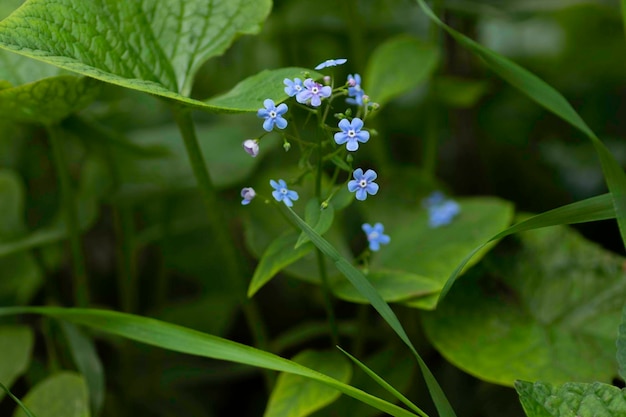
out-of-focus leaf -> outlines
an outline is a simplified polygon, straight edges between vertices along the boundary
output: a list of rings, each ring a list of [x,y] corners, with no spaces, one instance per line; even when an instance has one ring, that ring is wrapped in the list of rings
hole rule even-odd
[[[372,100],[382,105],[404,93],[409,91],[426,81],[434,71],[439,61],[439,54],[436,46],[408,36],[400,36],[387,41],[380,46],[372,53],[365,72],[363,87]]]
[[[84,378],[73,372],[58,372],[48,377],[36,385],[23,399],[24,405],[30,409],[32,413],[39,417],[90,417],[88,398],[88,391]],[[23,410],[17,409],[13,416],[16,417],[25,417],[26,415]]]
[[[24,198],[25,192],[23,183],[17,173],[10,170],[0,169],[0,200],[2,203],[0,206],[0,241],[7,240],[24,232],[24,228],[23,214],[24,212]]]
[[[301,376],[289,374],[280,374],[270,396],[264,417],[305,417],[317,410],[326,406],[339,398],[340,393],[333,389]],[[298,354],[291,360],[318,371],[345,383],[349,383],[352,373],[352,368],[349,362],[338,351],[314,351],[308,350]]]
[[[516,381],[515,387],[527,417],[584,417],[588,416],[599,417],[613,417],[626,415],[626,391],[611,385],[600,383],[566,383],[560,386],[555,386],[541,382],[534,382]]]
[[[17,378],[25,372],[31,360],[34,338],[33,332],[29,327],[23,326],[0,326],[0,381],[9,389]],[[5,395],[4,391],[0,391],[0,399]]]
[[[626,380],[626,304],[622,310],[622,316],[620,325],[618,330],[617,347],[617,356],[616,354],[619,369],[618,370],[621,378]]]
[[[626,294],[626,274],[623,268],[625,259],[609,252],[583,238],[565,226],[528,231],[520,235],[522,249],[503,257],[493,257],[488,264],[494,274],[478,279],[473,274],[460,280],[437,310],[422,317],[426,333],[434,345],[449,361],[467,372],[484,380],[510,386],[517,379],[562,383],[568,381],[611,381],[616,371],[615,348],[615,333],[620,321],[620,313]]]
[[[474,106],[487,92],[488,88],[488,83],[483,80],[473,80],[451,77],[440,76],[434,79],[433,84],[433,92],[438,100],[451,107],[460,108],[466,108]]]

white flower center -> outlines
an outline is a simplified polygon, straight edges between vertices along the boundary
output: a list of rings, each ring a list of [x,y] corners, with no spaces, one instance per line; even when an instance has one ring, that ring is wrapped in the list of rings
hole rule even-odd
[[[355,137],[356,135],[356,133],[354,129],[350,129],[347,133],[347,135],[351,138]]]
[[[364,178],[359,181],[359,185],[361,188],[365,188],[367,185],[368,184],[366,178],[365,180]]]
[[[374,231],[368,235],[368,240],[377,240],[379,237],[379,233],[375,231]]]
[[[277,114],[276,111],[273,110],[269,112],[270,119],[271,118],[276,118]]]
[[[311,90],[312,94],[318,94],[319,92],[319,88],[316,86],[314,86]]]
[[[300,91],[302,90],[302,86],[298,85],[297,85],[294,87],[296,91]]]
[[[280,193],[283,193],[281,194],[286,195],[288,191],[286,188],[281,188]]]

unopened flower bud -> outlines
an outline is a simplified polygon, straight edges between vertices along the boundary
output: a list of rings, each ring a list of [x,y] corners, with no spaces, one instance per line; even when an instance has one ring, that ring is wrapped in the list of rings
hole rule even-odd
[[[345,112],[346,117],[351,117],[352,115],[352,109],[348,108],[347,110],[346,108],[346,114]]]
[[[255,190],[251,187],[246,187],[241,190],[241,196],[243,199],[241,203],[243,205],[247,205],[255,198],[256,194]]]
[[[283,147],[286,153],[287,152],[290,150],[291,146],[290,142],[286,141],[283,143]]]
[[[366,94],[365,93],[362,97],[362,100],[364,104],[365,104],[369,103],[370,99],[370,97]]]
[[[253,157],[257,156],[259,152],[259,147],[258,140],[256,139],[248,139],[243,142],[243,147],[246,152]]]
[[[329,205],[328,201],[323,201],[320,206],[321,210],[325,210]]]
[[[379,103],[373,102],[375,103],[371,103],[370,106],[372,110],[378,110],[380,107]]]
[[[349,163],[353,162],[353,158],[352,154],[348,154],[346,157],[346,161]]]
[[[325,85],[330,85],[331,83],[331,77],[327,75],[323,77],[323,81]]]

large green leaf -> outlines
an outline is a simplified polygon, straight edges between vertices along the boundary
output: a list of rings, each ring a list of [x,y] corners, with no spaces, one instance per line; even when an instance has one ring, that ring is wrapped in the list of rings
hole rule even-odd
[[[416,0],[417,3],[431,20],[445,30],[458,42],[480,58],[495,72],[505,80],[542,106],[578,129],[589,137],[599,157],[606,182],[610,191],[622,239],[626,246],[626,174],[611,153],[562,95],[558,91],[530,72],[504,57],[484,47],[448,26],[439,19],[427,5],[424,0]]]
[[[84,379],[79,375],[73,372],[58,372],[48,377],[36,385],[23,399],[24,405],[34,414],[38,417],[90,417],[88,403],[88,392]],[[13,416],[16,417],[27,417],[22,409],[17,409]]]
[[[23,326],[0,326],[0,383],[10,388],[17,378],[25,372],[30,362],[34,340],[33,333],[29,327]],[[0,398],[4,396],[4,391],[0,391]]]
[[[270,396],[264,417],[305,417],[336,400],[340,394],[336,390],[301,376],[289,374],[280,374]],[[349,383],[352,373],[352,368],[349,362],[337,351],[315,351],[309,350],[300,353],[294,357],[293,361],[327,375],[345,383]]]
[[[173,99],[186,104],[219,112],[224,108],[219,104],[213,105],[189,98],[195,74],[203,63],[209,58],[223,53],[239,35],[257,33],[271,8],[271,0],[174,0],[163,3],[157,0],[122,2],[115,0],[28,0],[24,5],[0,23],[0,47],[81,74],[125,87]],[[282,92],[282,84],[271,91]],[[224,110],[241,111],[225,105]]]
[[[436,45],[425,43],[418,39],[407,36],[400,36],[386,41],[373,52],[367,65],[364,78],[364,88],[372,100],[382,105],[394,98],[411,90],[427,80],[434,71],[439,61],[439,54]]]
[[[622,379],[626,379],[626,304],[622,310],[622,317],[620,325],[618,330],[617,347],[617,354],[616,356],[618,364],[619,369],[618,370],[620,375]]]
[[[328,376],[296,363],[267,352],[221,338],[150,318],[104,310],[48,307],[0,307],[0,316],[23,314],[41,314],[69,321],[147,344],[182,353],[245,364],[249,365],[303,376],[323,383],[395,417],[410,417],[414,414]]]
[[[620,321],[620,313],[626,293],[626,273],[623,269],[625,259],[609,252],[583,238],[565,225],[526,232],[520,235],[521,248],[514,252],[510,249],[505,255],[490,257],[489,266],[493,273],[478,277],[476,272],[460,280],[436,311],[423,315],[423,324],[428,337],[439,351],[452,363],[471,374],[485,380],[511,386],[516,379],[561,383],[573,380],[585,382],[598,381],[611,381],[616,371],[615,348],[615,333]]]
[[[534,383],[522,381],[517,381],[515,387],[523,407],[528,417],[584,417],[588,416],[599,417],[614,417],[626,415],[626,391],[611,385],[599,383],[566,383],[560,386],[554,386],[550,384],[539,382]]]

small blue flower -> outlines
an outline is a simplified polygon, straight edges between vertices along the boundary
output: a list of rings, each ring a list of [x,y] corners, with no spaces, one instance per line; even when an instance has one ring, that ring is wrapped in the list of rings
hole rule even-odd
[[[390,241],[390,237],[384,233],[384,227],[381,223],[377,223],[373,226],[367,223],[362,225],[362,229],[365,233],[367,237],[369,244],[370,250],[375,251],[379,251],[381,243],[387,245]]]
[[[346,147],[348,151],[356,151],[359,147],[358,142],[365,143],[369,140],[370,136],[369,132],[364,130],[362,132],[363,122],[360,118],[354,118],[351,122],[346,119],[342,119],[337,126],[343,131],[335,133],[334,138],[336,143],[340,145],[346,143],[347,143]]]
[[[363,104],[363,97],[365,93],[361,86],[361,78],[359,74],[354,74],[354,76],[350,74],[347,80],[348,86],[348,96],[351,97],[346,99],[346,103],[362,106]]]
[[[303,83],[301,79],[297,78],[296,77],[293,81],[287,78],[285,78],[283,82],[284,82],[285,86],[284,90],[286,94],[290,97],[293,97],[303,90]]]
[[[339,58],[341,59],[330,59],[323,62],[318,65],[313,69],[318,70],[329,67],[341,65],[347,62],[347,59]]]
[[[278,182],[270,179],[270,185],[275,189],[272,193],[273,197],[278,201],[283,201],[286,206],[290,207],[294,206],[292,201],[298,200],[299,197],[297,192],[292,190],[287,189],[287,185],[285,181],[279,178]]]
[[[304,87],[306,88],[296,95],[296,100],[300,103],[305,103],[310,102],[311,106],[317,107],[321,105],[321,98],[327,98],[331,95],[332,91],[331,86],[323,86],[310,78],[304,81]]]
[[[377,173],[369,168],[364,174],[362,169],[358,167],[353,173],[354,180],[350,180],[348,183],[348,188],[350,192],[356,192],[356,199],[362,201],[366,199],[368,194],[374,195],[378,192],[379,188],[378,184],[373,182],[377,177]]]
[[[265,108],[262,108],[257,111],[257,116],[261,118],[265,118],[263,125],[264,130],[268,132],[272,131],[274,125],[280,129],[284,129],[288,123],[286,119],[281,117],[286,113],[288,109],[287,105],[283,103],[276,107],[274,101],[270,99],[266,99],[263,103]]]
[[[451,199],[446,200],[444,194],[438,191],[434,191],[428,198],[424,199],[423,204],[428,210],[429,216],[429,226],[432,228],[436,228],[451,223],[454,217],[460,213],[460,207],[458,203]]]
[[[246,187],[241,190],[241,196],[243,199],[241,203],[243,205],[247,205],[254,199],[256,195],[255,190],[251,187]]]

